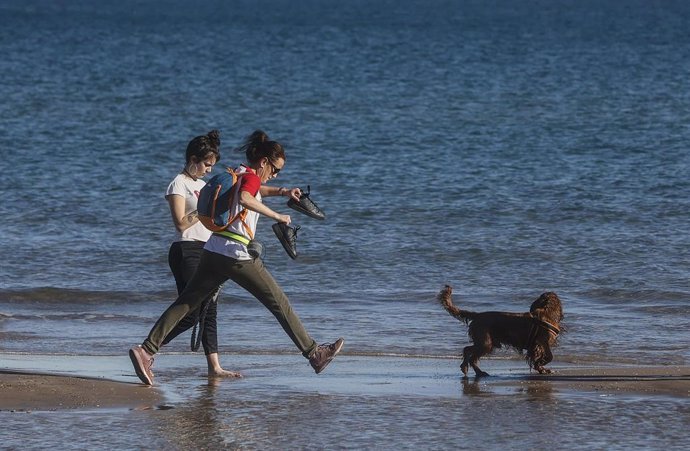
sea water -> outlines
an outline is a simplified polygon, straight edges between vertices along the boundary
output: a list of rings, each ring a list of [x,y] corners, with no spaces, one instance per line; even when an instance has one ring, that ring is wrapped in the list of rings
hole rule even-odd
[[[153,430],[153,447],[258,448],[474,447],[556,445],[609,448],[676,444],[689,410],[670,399],[643,408],[628,399],[533,399],[528,392],[487,398],[462,390],[454,358],[467,343],[465,326],[450,318],[433,299],[443,284],[453,284],[457,304],[471,310],[524,311],[542,291],[556,291],[564,302],[566,332],[555,352],[555,364],[688,364],[690,276],[690,89],[690,5],[681,1],[555,1],[327,0],[58,2],[5,0],[0,6],[0,184],[3,200],[0,204],[0,349],[9,365],[15,356],[95,356],[120,362],[130,345],[139,343],[176,294],[166,255],[173,230],[164,194],[168,182],[182,169],[186,142],[215,128],[221,130],[222,157],[217,169],[244,161],[232,148],[258,127],[286,145],[287,162],[273,185],[311,187],[312,198],[328,215],[323,223],[298,214],[274,198],[265,202],[299,224],[297,261],[288,259],[264,217],[257,232],[266,249],[265,264],[283,287],[310,333],[321,342],[346,337],[345,359],[394,360],[407,387],[392,394],[352,390],[335,365],[315,393],[289,384],[278,389],[259,376],[264,373],[290,374],[296,364],[307,381],[314,377],[270,314],[244,291],[228,283],[219,305],[219,348],[225,366],[255,373],[254,380],[211,388],[203,377],[203,356],[189,354],[187,334],[170,344],[158,375],[175,401],[173,409],[100,415],[98,440],[124,448],[139,447],[144,433]],[[31,416],[41,434],[64,443],[89,436],[78,412]],[[407,384],[427,369],[427,376],[458,387],[454,395],[418,396]],[[497,357],[527,370],[519,355],[499,352]],[[26,418],[2,413],[5,422],[20,431]],[[541,427],[546,436],[522,436]],[[16,435],[9,447],[24,443]],[[591,443],[592,428],[601,434]]]

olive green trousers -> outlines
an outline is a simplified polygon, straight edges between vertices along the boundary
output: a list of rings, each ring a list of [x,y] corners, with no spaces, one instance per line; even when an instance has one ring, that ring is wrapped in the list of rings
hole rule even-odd
[[[308,358],[315,350],[317,345],[307,332],[297,314],[293,311],[288,298],[267,270],[260,258],[249,260],[237,260],[212,252],[204,250],[195,273],[175,302],[163,313],[151,330],[142,347],[151,354],[157,354],[165,338],[186,315],[200,308],[204,300],[229,279],[233,281],[253,295],[272,313],[303,355]]]

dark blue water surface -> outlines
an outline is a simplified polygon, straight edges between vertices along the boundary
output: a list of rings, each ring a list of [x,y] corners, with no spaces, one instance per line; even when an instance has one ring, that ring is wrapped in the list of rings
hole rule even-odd
[[[522,311],[544,290],[556,291],[563,300],[568,329],[555,358],[570,362],[688,363],[687,330],[690,325],[690,3],[683,1],[444,1],[440,0],[76,1],[3,0],[0,4],[0,250],[0,346],[3,350],[78,353],[87,339],[94,354],[115,355],[141,339],[175,294],[166,256],[173,229],[163,195],[169,181],[182,169],[184,149],[191,138],[217,127],[222,133],[222,164],[238,165],[243,157],[231,149],[257,127],[287,146],[287,165],[274,184],[312,188],[312,197],[327,213],[327,221],[317,223],[272,199],[265,201],[300,224],[297,261],[290,261],[271,232],[269,219],[260,220],[259,237],[267,247],[266,262],[315,336],[347,335],[350,353],[453,354],[466,342],[465,331],[434,303],[434,295],[446,282],[453,285],[463,308]],[[220,311],[221,349],[236,352],[293,349],[267,313],[244,293],[228,284]]]

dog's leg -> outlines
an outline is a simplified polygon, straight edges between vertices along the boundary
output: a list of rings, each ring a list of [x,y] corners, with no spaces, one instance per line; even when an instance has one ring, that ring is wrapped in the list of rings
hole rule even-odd
[[[479,358],[476,357],[476,353],[479,348],[475,345],[471,345],[473,346],[468,346],[463,349],[463,361],[461,364],[461,370],[466,378],[470,364],[474,370],[477,377],[484,376],[489,376],[489,374],[483,371],[478,367],[477,363]]]
[[[543,367],[553,360],[553,355],[548,344],[544,345],[542,357],[535,363],[535,369],[541,374],[549,374],[553,372],[549,369]]]
[[[478,377],[482,377],[489,376],[489,373],[482,371],[478,365],[478,361],[480,356],[474,356],[470,362],[471,365],[475,372],[475,376]]]
[[[476,377],[480,377],[489,376],[489,374],[481,370],[478,365],[478,362],[481,357],[491,352],[492,346],[491,338],[488,334],[483,337],[482,341],[476,339],[473,347],[472,345],[473,350],[471,354],[470,363],[475,372]]]
[[[535,342],[532,347],[527,350],[527,358],[531,368],[535,369],[537,371],[541,374],[541,367],[540,363],[542,358],[542,349],[540,345]]]
[[[467,375],[470,363],[469,363],[472,358],[472,351],[474,347],[472,346],[468,346],[463,349],[463,360],[461,364],[461,370],[465,377],[467,377]]]

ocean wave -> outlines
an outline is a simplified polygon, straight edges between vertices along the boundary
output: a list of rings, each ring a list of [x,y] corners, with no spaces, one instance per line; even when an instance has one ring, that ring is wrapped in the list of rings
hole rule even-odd
[[[143,301],[170,301],[175,299],[176,295],[174,291],[137,292],[131,291],[102,291],[84,290],[69,288],[41,287],[26,289],[0,289],[0,302],[14,303],[73,304],[95,304],[122,303],[139,303]]]
[[[129,321],[135,318],[133,315],[123,315],[107,313],[79,312],[64,312],[47,314],[35,313],[26,314],[28,313],[9,314],[0,312],[0,320],[4,319],[26,321],[36,320],[43,321],[68,321],[97,322],[106,321],[110,322],[123,321]]]
[[[613,305],[626,304],[632,301],[637,302],[651,302],[660,305],[687,305],[690,298],[687,290],[673,290],[630,288],[598,287],[580,291],[575,291],[571,294],[580,299],[592,300],[606,305],[613,304]]]

